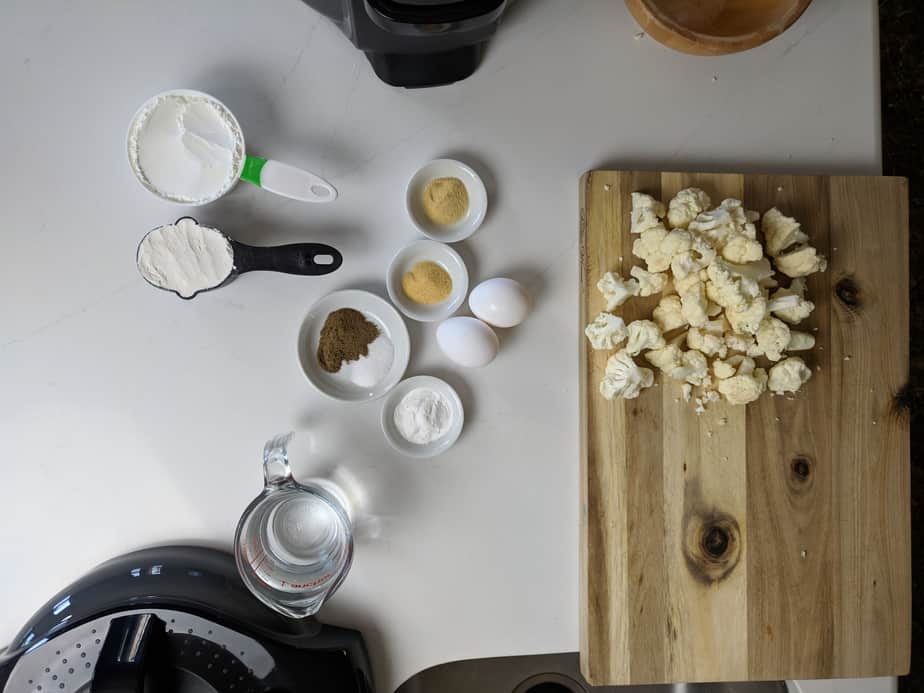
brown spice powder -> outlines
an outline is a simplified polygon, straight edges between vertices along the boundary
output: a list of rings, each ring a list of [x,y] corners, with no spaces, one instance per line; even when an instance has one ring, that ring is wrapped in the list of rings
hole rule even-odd
[[[434,305],[440,303],[448,298],[452,291],[452,279],[448,272],[440,265],[431,261],[424,261],[416,264],[407,272],[403,276],[401,280],[402,289],[406,296],[416,303],[427,305]]]
[[[441,225],[448,225],[456,223],[464,217],[468,210],[469,204],[469,196],[464,183],[460,179],[453,177],[444,177],[434,179],[428,183],[423,192],[422,201],[425,214],[433,223]]]
[[[342,308],[328,314],[321,331],[317,355],[320,366],[329,373],[339,372],[344,361],[354,361],[368,354],[368,347],[380,334],[376,325],[365,318],[361,312],[351,308]]]

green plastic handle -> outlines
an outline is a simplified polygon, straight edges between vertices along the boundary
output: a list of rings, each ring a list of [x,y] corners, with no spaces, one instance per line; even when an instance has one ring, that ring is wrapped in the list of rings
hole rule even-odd
[[[249,155],[245,157],[244,165],[241,173],[240,178],[261,188],[261,172],[267,161],[267,159]]]

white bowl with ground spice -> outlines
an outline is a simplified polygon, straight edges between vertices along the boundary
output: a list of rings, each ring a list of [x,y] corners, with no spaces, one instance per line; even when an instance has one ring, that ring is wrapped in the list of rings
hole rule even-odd
[[[421,239],[413,242],[399,250],[390,264],[386,276],[386,287],[390,298],[400,311],[413,320],[428,322],[443,320],[456,312],[463,304],[468,291],[468,272],[464,262],[457,252],[447,245],[430,240]]]
[[[446,243],[457,242],[469,237],[480,227],[486,215],[488,202],[486,189],[480,176],[468,165],[452,159],[437,159],[426,164],[414,174],[407,187],[406,200],[407,210],[412,221],[423,234],[434,240]]]
[[[304,319],[298,333],[297,352],[300,366],[307,379],[323,394],[341,401],[368,401],[383,396],[399,383],[407,367],[410,353],[410,341],[406,325],[398,312],[387,301],[369,292],[358,290],[344,290],[329,294],[314,304]]]

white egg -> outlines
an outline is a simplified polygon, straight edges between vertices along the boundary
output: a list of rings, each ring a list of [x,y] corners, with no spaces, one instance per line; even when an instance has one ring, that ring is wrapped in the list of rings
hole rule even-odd
[[[499,341],[493,330],[483,322],[475,318],[469,317],[454,317],[446,320],[438,326],[436,333],[437,343],[448,358],[460,366],[469,367],[483,367],[495,359],[499,346]]]
[[[485,281],[476,286],[469,297],[469,305],[474,315],[489,324],[498,327],[506,328],[518,325],[526,318],[530,308],[530,298],[524,287],[517,281],[506,278],[493,278]]]

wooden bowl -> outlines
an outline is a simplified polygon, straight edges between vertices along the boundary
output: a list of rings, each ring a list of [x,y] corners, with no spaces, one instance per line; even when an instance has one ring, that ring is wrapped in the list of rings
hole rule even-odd
[[[781,34],[805,11],[812,0],[625,0],[628,8],[645,32],[659,42],[675,50],[696,55],[722,55],[746,50],[760,45]]]

